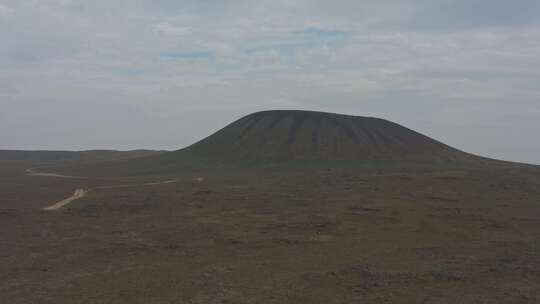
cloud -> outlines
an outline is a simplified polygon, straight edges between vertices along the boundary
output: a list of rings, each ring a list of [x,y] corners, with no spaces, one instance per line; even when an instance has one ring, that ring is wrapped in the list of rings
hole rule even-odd
[[[204,59],[212,57],[212,53],[208,51],[193,51],[191,52],[181,52],[173,53],[175,52],[164,53],[163,52],[162,57],[176,59],[188,59],[186,60],[193,59]]]
[[[14,136],[10,134],[14,128],[0,120],[0,138],[9,138],[0,143],[5,148],[29,147],[38,148],[178,148],[206,135],[227,122],[251,111],[273,108],[300,108],[357,114],[384,113],[386,118],[392,119],[474,152],[496,154],[498,146],[511,160],[513,155],[540,162],[540,143],[524,152],[516,141],[514,154],[494,139],[486,143],[463,136],[462,126],[490,126],[501,132],[510,124],[539,132],[537,106],[540,94],[537,84],[540,80],[540,29],[538,4],[531,0],[506,1],[402,0],[373,1],[351,0],[332,1],[318,0],[202,1],[198,0],[84,1],[73,0],[33,1],[4,0],[0,12],[17,12],[17,18],[0,18],[0,85],[0,101],[3,117],[24,117],[26,110],[46,108],[49,118],[41,116]],[[38,138],[31,133],[51,121],[61,121],[63,106],[76,114],[78,109],[88,109],[84,124],[76,119],[70,121],[87,141],[73,143],[71,134],[65,141],[45,135]],[[110,109],[109,122],[117,115],[126,126],[125,131],[109,138],[108,125],[97,126],[99,134],[88,130],[92,121],[100,121],[99,110]],[[134,120],[124,119],[123,107],[128,109]],[[159,142],[152,142],[152,134],[157,134]]]
[[[411,25],[426,28],[442,30],[460,30],[474,27],[478,28],[510,26],[521,26],[534,24],[538,25],[540,21],[538,13],[540,10],[540,2],[535,0],[518,0],[514,1],[498,0],[485,1],[483,0],[458,1],[448,0],[424,1],[417,12],[417,16]]]
[[[13,10],[8,7],[4,5],[0,4],[0,17],[5,16],[6,16],[12,12],[12,11]]]
[[[176,36],[186,36],[190,35],[194,32],[193,31],[191,27],[182,27],[172,26],[171,24],[167,23],[159,23],[155,25],[154,26],[154,31],[157,33],[165,35]]]

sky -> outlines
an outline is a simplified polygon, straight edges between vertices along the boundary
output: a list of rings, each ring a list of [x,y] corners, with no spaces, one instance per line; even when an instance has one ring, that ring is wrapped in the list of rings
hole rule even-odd
[[[540,164],[540,0],[383,0],[375,1],[353,0],[227,0],[0,0],[0,149],[40,149],[69,150],[98,149],[180,149],[208,135],[236,119],[255,111],[273,109],[305,109],[384,118],[401,124],[468,152],[496,158]]]

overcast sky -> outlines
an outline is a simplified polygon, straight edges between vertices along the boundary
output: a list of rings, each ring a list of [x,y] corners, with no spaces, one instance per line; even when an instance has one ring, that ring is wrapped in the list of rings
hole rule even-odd
[[[250,112],[268,109],[308,109],[387,118],[469,152],[510,160],[540,163],[540,0],[388,0],[384,1],[340,0],[196,0],[190,1],[166,0],[0,0],[0,149],[133,149],[137,148],[174,149],[186,146]]]

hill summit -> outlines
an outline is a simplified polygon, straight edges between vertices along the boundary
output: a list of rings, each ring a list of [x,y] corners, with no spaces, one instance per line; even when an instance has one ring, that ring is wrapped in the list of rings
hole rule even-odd
[[[269,162],[303,160],[409,160],[432,161],[453,161],[470,160],[473,156],[450,147],[428,137],[392,122],[378,118],[354,116],[320,112],[291,110],[275,110],[254,113],[241,118],[208,137],[184,149],[171,153],[179,157],[191,157],[227,161]]]

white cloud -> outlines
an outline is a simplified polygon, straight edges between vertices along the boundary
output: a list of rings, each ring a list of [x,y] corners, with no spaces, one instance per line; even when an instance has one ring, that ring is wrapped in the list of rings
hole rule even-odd
[[[12,9],[2,4],[0,4],[0,16],[6,16],[12,12]]]
[[[155,25],[154,26],[154,31],[160,34],[174,36],[185,36],[190,35],[194,32],[193,31],[191,27],[180,27],[174,26],[168,23],[159,23]]]
[[[135,133],[148,134],[155,131],[163,136],[159,144],[147,148],[172,148],[188,144],[229,120],[251,111],[269,108],[300,108],[341,112],[354,114],[385,113],[387,117],[423,130],[425,121],[430,130],[443,130],[450,123],[475,126],[512,108],[525,113],[520,122],[540,132],[531,110],[538,103],[540,74],[540,27],[534,24],[509,26],[505,23],[493,27],[444,24],[444,30],[424,30],[436,24],[437,11],[426,11],[427,0],[389,0],[377,5],[369,1],[345,0],[330,3],[324,0],[196,1],[163,0],[126,2],[61,0],[49,1],[0,0],[0,15],[17,11],[17,18],[0,18],[0,68],[3,72],[0,76],[0,105],[8,117],[12,103],[48,106],[51,99],[68,106],[89,108],[112,105],[115,110],[125,106],[141,112],[145,123],[134,121],[131,126]],[[7,137],[13,128],[2,127],[0,119],[0,138],[17,138],[17,142],[5,140],[0,145],[10,149],[18,142],[32,143],[32,132]],[[135,141],[123,141],[120,135],[117,147],[98,142],[87,143],[86,148],[138,148]],[[168,128],[188,131],[162,135],[162,116],[170,117]],[[214,113],[221,120],[201,121],[193,113]],[[461,134],[449,132],[450,143],[461,143]],[[454,120],[449,113],[468,112]],[[74,147],[68,141],[64,146],[47,146],[51,148]],[[203,125],[195,131],[189,125]],[[418,18],[425,28],[419,31]],[[463,149],[472,143],[463,141]],[[109,114],[123,116],[120,111]]]

